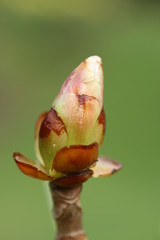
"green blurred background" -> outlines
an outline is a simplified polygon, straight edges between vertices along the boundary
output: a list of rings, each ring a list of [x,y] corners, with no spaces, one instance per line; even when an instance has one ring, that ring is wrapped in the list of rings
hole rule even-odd
[[[72,70],[86,58],[95,54],[102,57],[104,70],[104,106],[107,117],[107,130],[105,139],[100,153],[122,162],[124,167],[122,171],[112,177],[104,179],[91,179],[84,185],[82,199],[84,214],[84,225],[90,240],[129,240],[160,240],[160,159],[159,155],[160,149],[160,6],[159,1],[86,0],[78,1],[73,1],[30,0],[26,1],[16,0],[12,1],[6,0],[0,0],[0,141],[1,150],[0,199],[0,240],[7,240],[36,240],[53,239],[55,228],[51,216],[51,207],[47,198],[46,186],[43,182],[28,178],[20,173],[12,158],[12,151],[19,151],[34,159],[35,155],[33,146],[35,121],[41,112],[49,109],[62,84]]]

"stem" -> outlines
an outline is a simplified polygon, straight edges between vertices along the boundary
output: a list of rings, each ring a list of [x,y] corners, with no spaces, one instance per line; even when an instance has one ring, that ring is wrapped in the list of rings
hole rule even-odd
[[[82,209],[80,199],[80,194],[82,189],[82,185],[74,186],[76,187],[70,188],[57,186],[53,183],[55,182],[50,182],[50,188],[54,205],[54,213],[53,213],[57,226],[57,233],[56,240],[88,240],[88,239],[83,229],[82,222]]]

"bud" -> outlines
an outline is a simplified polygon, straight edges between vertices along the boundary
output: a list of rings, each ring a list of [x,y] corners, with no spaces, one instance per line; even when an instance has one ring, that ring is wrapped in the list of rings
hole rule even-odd
[[[88,58],[83,62],[72,72],[64,83],[49,112],[45,118],[40,129],[39,136],[39,149],[45,165],[51,174],[56,172],[54,170],[65,173],[78,172],[84,170],[97,160],[98,154],[98,149],[103,139],[105,124],[105,116],[102,108],[103,100],[103,75],[101,59],[97,56],[93,56]]]
[[[83,62],[72,72],[64,83],[58,95],[54,101],[49,112],[43,113],[39,118],[36,125],[35,143],[35,147],[38,159],[41,163],[38,164],[19,153],[14,153],[14,158],[20,170],[25,174],[35,178],[52,181],[54,180],[57,185],[68,186],[75,185],[83,182],[93,175],[93,177],[106,176],[120,170],[121,165],[106,158],[98,158],[98,152],[99,148],[102,143],[105,131],[105,114],[103,108],[103,74],[101,58],[97,56],[91,56]]]

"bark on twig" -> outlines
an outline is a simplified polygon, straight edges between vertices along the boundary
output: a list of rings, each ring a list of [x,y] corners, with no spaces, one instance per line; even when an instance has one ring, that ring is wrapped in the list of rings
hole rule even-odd
[[[82,222],[82,211],[80,199],[80,194],[82,189],[82,185],[77,186],[72,188],[68,188],[60,187],[55,185],[54,182],[50,182],[50,188],[54,205],[54,216],[57,226],[57,233],[56,240],[88,240],[88,239],[83,229]]]

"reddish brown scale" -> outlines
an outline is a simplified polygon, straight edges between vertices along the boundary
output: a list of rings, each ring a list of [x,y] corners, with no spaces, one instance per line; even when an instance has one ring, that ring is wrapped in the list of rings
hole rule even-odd
[[[35,139],[38,139],[39,135],[39,133],[41,125],[48,113],[49,112],[43,112],[39,117],[37,120],[35,128]]]
[[[24,162],[20,159],[24,158],[25,160],[25,158],[22,154],[15,152],[14,154],[13,152],[13,157],[18,167],[21,171],[23,173],[31,177],[36,178],[42,180],[46,180],[50,181],[53,180],[52,177],[51,177],[44,172],[36,166],[34,166],[26,162]]]
[[[76,94],[77,97],[80,105],[85,106],[85,102],[87,101],[96,100],[96,98],[92,96],[90,96],[83,94],[82,95]]]
[[[104,110],[102,107],[102,110],[98,118],[99,123],[103,125],[103,136],[104,136],[106,128],[106,119]]]
[[[54,169],[59,172],[68,173],[74,173],[84,171],[82,170],[86,169],[96,161],[98,157],[98,144],[96,143],[94,143],[87,146],[85,145],[73,145],[68,148],[69,147],[65,147],[58,151],[53,161],[53,164],[51,169]]]
[[[93,171],[88,169],[80,173],[76,173],[68,174],[67,176],[63,177],[60,178],[55,180],[54,183],[55,185],[63,187],[74,187],[85,182],[86,181],[93,175]]]
[[[53,131],[58,135],[60,135],[63,129],[66,133],[67,132],[66,128],[62,120],[58,115],[56,111],[52,108],[51,108],[47,115],[42,123],[40,130],[39,137],[40,135],[40,139],[41,138],[47,137],[50,133],[52,131]]]

